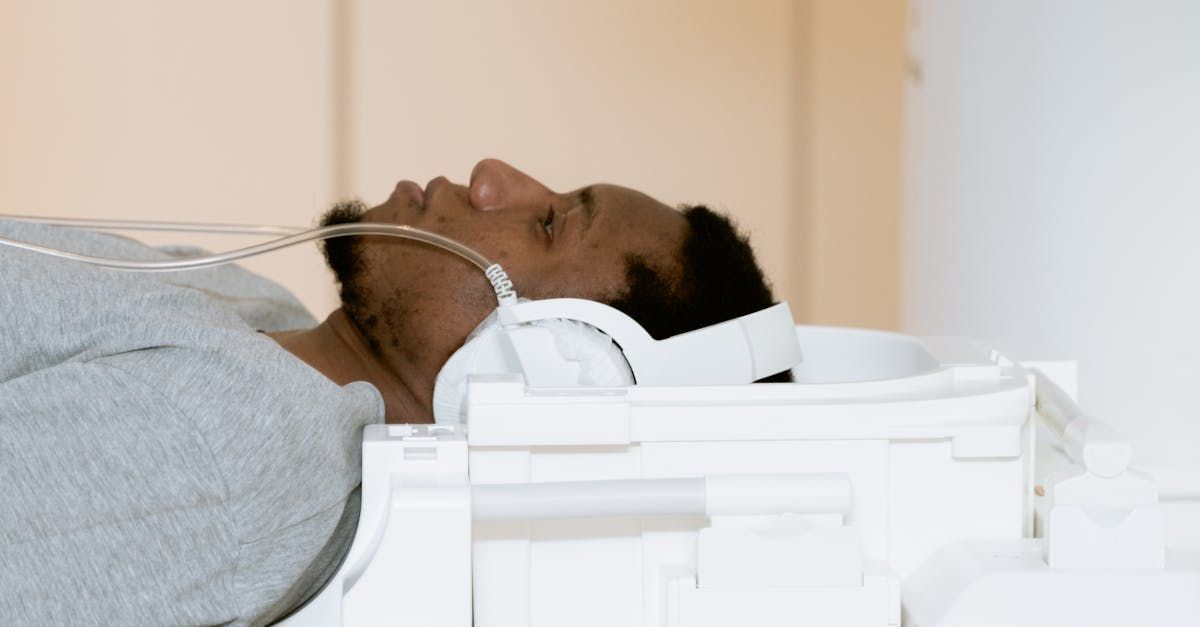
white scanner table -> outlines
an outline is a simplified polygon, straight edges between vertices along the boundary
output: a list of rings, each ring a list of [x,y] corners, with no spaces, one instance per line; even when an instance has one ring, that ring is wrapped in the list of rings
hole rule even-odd
[[[1167,553],[1154,480],[1129,466],[1128,449],[1114,433],[1078,412],[1070,396],[1044,376],[964,340],[924,340],[876,331],[798,327],[805,358],[794,384],[531,390],[515,375],[473,378],[468,395],[469,426],[377,425],[364,432],[362,508],[357,535],[343,564],[320,594],[282,623],[291,626],[413,625],[714,627],[719,625],[932,626],[979,625],[1200,625],[1200,563]],[[1038,437],[1064,443],[1037,456]],[[1053,374],[1072,387],[1070,367]],[[1044,477],[1038,465],[1062,469]]]

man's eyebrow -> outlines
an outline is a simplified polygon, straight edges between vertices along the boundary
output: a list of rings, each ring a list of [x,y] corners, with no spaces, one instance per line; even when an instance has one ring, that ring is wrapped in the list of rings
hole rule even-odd
[[[579,191],[579,200],[584,210],[584,219],[581,233],[585,234],[590,227],[594,218],[596,210],[593,186],[589,186]]]

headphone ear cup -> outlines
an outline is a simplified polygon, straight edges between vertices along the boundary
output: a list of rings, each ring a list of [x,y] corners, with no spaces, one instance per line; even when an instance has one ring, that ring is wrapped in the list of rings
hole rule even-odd
[[[609,336],[593,326],[576,320],[559,319],[543,321],[540,325],[552,331],[558,353],[566,361],[579,363],[578,378],[571,384],[579,386],[615,387],[631,385],[635,383],[633,374],[621,350]]]
[[[468,377],[473,374],[521,373],[520,364],[503,334],[503,326],[496,321],[494,316],[490,316],[473,331],[463,345],[451,355],[436,377],[433,398],[433,410],[436,423],[464,423],[466,419],[465,412]]]
[[[466,399],[468,378],[474,374],[523,374],[529,387],[625,386],[634,384],[633,374],[619,348],[608,336],[592,326],[573,320],[546,320],[507,331],[493,316],[485,320],[450,358],[439,373],[435,382],[433,405],[435,421],[439,423],[466,422]]]

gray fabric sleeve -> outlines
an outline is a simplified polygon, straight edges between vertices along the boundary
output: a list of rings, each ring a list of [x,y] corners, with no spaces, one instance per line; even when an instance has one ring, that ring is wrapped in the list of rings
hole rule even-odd
[[[356,522],[362,427],[383,418],[383,398],[368,382],[338,386],[255,330],[309,327],[314,321],[283,288],[237,268],[159,275],[115,272],[0,247],[0,625],[263,624],[283,614],[317,590],[346,550]],[[92,254],[126,258],[157,258],[166,254],[121,237],[0,221],[0,234]]]
[[[238,562],[236,532],[226,501],[226,488],[199,433],[165,399],[136,379],[100,359],[84,363],[66,363],[0,384],[0,491],[0,608],[0,624],[142,625],[176,623],[217,624],[236,619],[234,579]]]

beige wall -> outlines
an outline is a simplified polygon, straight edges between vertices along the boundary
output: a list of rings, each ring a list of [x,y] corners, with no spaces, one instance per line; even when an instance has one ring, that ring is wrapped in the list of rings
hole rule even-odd
[[[800,320],[895,326],[895,224],[898,201],[899,77],[904,17],[898,2],[617,0],[567,3],[550,0],[421,2],[376,0],[173,3],[127,0],[104,3],[53,1],[0,4],[0,81],[14,91],[0,105],[0,212],[307,224],[333,200],[350,194],[381,201],[400,177],[423,181],[440,173],[464,181],[477,158],[497,155],[562,189],[602,180],[640,188],[668,203],[702,202],[731,211],[750,232],[779,295],[791,299]],[[318,316],[337,303],[317,253],[306,248],[249,264],[292,287]],[[220,249],[243,241],[212,237],[202,243]]]
[[[702,202],[732,211],[752,233],[768,272],[782,294],[790,291],[786,230],[778,227],[788,219],[789,38],[788,1],[775,0],[750,3],[680,0],[653,2],[626,0],[569,3],[550,0],[495,3],[457,0],[437,3],[363,0],[355,4],[355,114],[352,187],[374,200],[384,198],[399,177],[425,180],[441,173],[464,181],[480,156],[499,156],[557,188],[569,189],[598,180],[636,187],[670,204]]]
[[[327,53],[329,32],[325,3],[292,1],[171,3],[143,0],[104,2],[56,0],[41,2],[3,2],[0,11],[0,117],[0,213],[308,224],[331,198]],[[335,297],[318,256],[309,249],[288,251],[248,262],[254,269],[288,280],[289,285],[313,308],[325,308]],[[227,248],[246,240],[210,237],[199,241],[212,248]],[[175,238],[146,235],[145,240],[164,242]]]
[[[805,309],[796,316],[812,323],[896,329],[899,324],[899,230],[901,214],[903,98],[906,61],[906,2],[867,0],[818,0],[807,3],[806,19],[798,25],[801,49],[796,56],[808,65],[802,70],[800,116],[797,164],[805,185],[796,189],[796,202],[808,212],[798,224],[794,241],[803,241],[808,248],[794,274],[793,282],[804,285]]]

